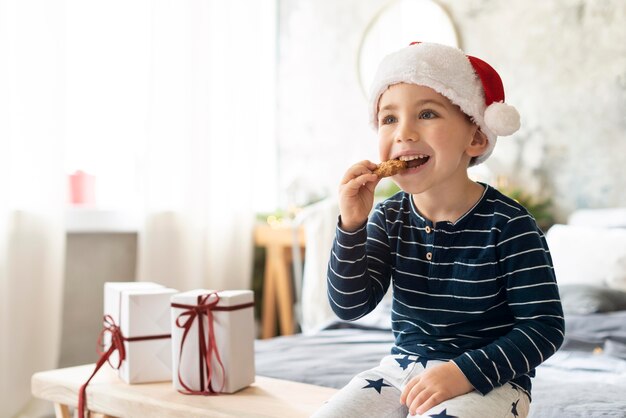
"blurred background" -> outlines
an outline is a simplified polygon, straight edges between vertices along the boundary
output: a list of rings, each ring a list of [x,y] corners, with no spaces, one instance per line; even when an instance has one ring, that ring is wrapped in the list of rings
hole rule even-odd
[[[1,416],[40,416],[47,412],[30,399],[30,377],[34,371],[95,361],[95,342],[101,323],[103,282],[149,280],[182,290],[197,288],[227,289],[254,288],[261,292],[266,256],[255,232],[260,223],[294,224],[313,205],[332,200],[346,167],[363,158],[378,161],[376,134],[368,125],[366,93],[374,68],[383,55],[419,39],[456,45],[496,67],[505,83],[506,101],[519,108],[523,128],[513,136],[500,139],[490,160],[473,170],[473,177],[497,186],[526,205],[545,230],[578,209],[626,207],[626,2],[619,0],[274,0],[190,1],[0,0],[0,394]],[[328,235],[307,231],[306,251],[328,244]],[[306,253],[306,260],[319,260],[312,274],[323,274],[324,255]],[[301,303],[300,282],[295,278],[295,304]]]

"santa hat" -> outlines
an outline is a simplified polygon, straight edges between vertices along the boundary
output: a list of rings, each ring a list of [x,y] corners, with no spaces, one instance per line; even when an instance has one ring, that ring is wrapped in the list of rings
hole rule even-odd
[[[475,57],[465,55],[461,50],[453,47],[432,43],[422,43],[416,42],[385,57],[380,64],[371,87],[370,102],[370,120],[374,128],[378,128],[378,110],[380,97],[390,85],[401,83],[410,83],[429,87],[447,98],[456,105],[476,123],[488,139],[488,146],[484,153],[475,159],[474,164],[479,164],[486,160],[494,149],[497,137],[511,135],[520,128],[520,116],[515,108],[504,103],[504,89],[500,76],[489,64]]]

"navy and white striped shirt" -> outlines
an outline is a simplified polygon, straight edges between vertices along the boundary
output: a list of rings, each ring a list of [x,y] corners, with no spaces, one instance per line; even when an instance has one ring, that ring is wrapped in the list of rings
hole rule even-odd
[[[395,340],[392,354],[408,354],[438,360],[454,360],[476,390],[484,394],[508,382],[517,385],[530,395],[531,383],[535,368],[558,349],[564,338],[563,314],[550,254],[543,234],[525,208],[490,186],[484,185],[485,190],[479,202],[456,222],[439,222],[434,224],[420,215],[410,194],[400,192],[376,206],[367,224],[355,232],[347,232],[338,227],[328,268],[328,297],[334,312],[343,320],[355,320],[371,312],[383,297],[391,282],[393,291],[392,324]]]

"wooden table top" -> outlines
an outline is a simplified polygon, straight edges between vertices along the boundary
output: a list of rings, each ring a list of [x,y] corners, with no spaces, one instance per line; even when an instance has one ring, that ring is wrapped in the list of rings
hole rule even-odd
[[[260,418],[277,417],[286,418],[308,417],[336,392],[335,389],[259,376],[253,385],[234,394],[222,394],[217,396],[185,395],[178,393],[169,382],[128,385],[118,378],[115,370],[105,364],[87,388],[87,406],[90,411],[126,418],[141,417],[205,417],[226,418],[241,417]],[[35,373],[32,377],[31,387],[33,396],[59,404],[73,406],[77,405],[79,388],[93,371],[94,365],[79,366]]]

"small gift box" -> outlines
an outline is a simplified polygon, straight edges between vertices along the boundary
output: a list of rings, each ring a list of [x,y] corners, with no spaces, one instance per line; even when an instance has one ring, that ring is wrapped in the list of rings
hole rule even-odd
[[[255,376],[254,353],[254,333],[253,292],[249,290],[214,291],[208,290],[194,290],[189,292],[179,293],[171,297],[172,351],[172,375],[174,386],[178,391],[188,394],[233,393],[253,383]]]
[[[128,383],[138,383],[166,381],[171,379],[171,344],[170,297],[178,291],[152,282],[106,282],[104,290],[104,312],[105,316],[104,351],[108,350],[113,341],[124,349],[111,352],[108,362],[115,367],[119,366],[118,373],[121,379]]]

